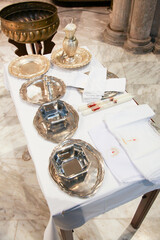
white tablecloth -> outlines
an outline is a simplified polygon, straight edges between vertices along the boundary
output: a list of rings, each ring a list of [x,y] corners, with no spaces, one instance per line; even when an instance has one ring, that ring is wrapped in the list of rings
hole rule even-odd
[[[105,164],[105,174],[104,181],[95,195],[86,199],[82,199],[77,197],[73,197],[60,190],[56,183],[51,178],[48,171],[49,159],[52,151],[56,144],[45,140],[39,135],[33,125],[33,119],[38,108],[38,106],[26,103],[19,97],[19,90],[22,84],[26,80],[22,80],[12,77],[8,72],[8,65],[4,65],[4,72],[6,87],[10,90],[11,96],[15,105],[18,117],[27,140],[28,148],[35,166],[37,177],[42,191],[49,207],[51,216],[50,220],[44,235],[44,240],[57,240],[58,238],[56,231],[55,224],[63,229],[69,230],[80,226],[93,217],[97,216],[140,196],[145,193],[159,188],[160,185],[154,185],[146,180],[132,183],[122,184],[118,183]],[[79,114],[79,124],[78,129],[72,138],[81,139],[93,145],[92,141],[88,134],[89,128],[92,128],[99,123],[106,112],[111,113],[124,108],[132,106],[135,104],[134,100],[121,105],[92,114],[84,117]],[[76,110],[79,105],[82,105],[82,95],[75,89],[67,89],[66,94],[62,99],[72,105]],[[49,75],[55,70],[51,68],[47,74]]]

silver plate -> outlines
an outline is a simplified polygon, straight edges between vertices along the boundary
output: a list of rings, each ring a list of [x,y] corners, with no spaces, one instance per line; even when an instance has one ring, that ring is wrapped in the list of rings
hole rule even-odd
[[[51,76],[47,76],[45,75],[39,79],[35,80],[31,80],[26,82],[21,86],[20,93],[21,98],[26,101],[35,104],[42,104],[46,102],[48,102],[59,99],[61,97],[65,94],[66,88],[66,87],[63,81],[57,78]],[[39,92],[31,95],[30,97],[28,93],[31,88],[29,87],[34,87],[39,89]]]
[[[55,143],[59,143],[59,142],[71,137],[74,133],[78,127],[79,118],[78,114],[74,109],[72,106],[65,102],[60,100],[59,100],[48,103],[46,103],[40,106],[34,118],[33,122],[35,127],[40,135],[46,139],[51,141]]]
[[[20,57],[19,57],[12,61],[8,67],[9,73],[15,77],[22,79],[29,79],[34,78],[40,76],[44,74],[48,71],[50,66],[50,62],[45,56],[39,55],[28,55]]]
[[[100,153],[94,148],[90,144],[78,139],[68,139],[57,146],[53,151],[50,157],[49,170],[50,174],[53,179],[59,186],[62,190],[71,195],[76,196],[83,198],[89,197],[96,193],[97,190],[101,184],[103,180],[104,176],[104,172],[103,159]],[[82,160],[84,162],[81,164]]]

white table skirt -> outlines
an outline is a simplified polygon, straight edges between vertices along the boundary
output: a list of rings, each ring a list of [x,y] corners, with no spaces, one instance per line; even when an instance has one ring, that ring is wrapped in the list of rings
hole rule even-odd
[[[49,207],[51,216],[50,220],[44,235],[44,240],[58,240],[55,224],[62,229],[69,230],[80,226],[90,219],[136,198],[147,192],[160,188],[160,185],[154,185],[147,181],[142,181],[125,184],[119,184],[113,176],[107,166],[105,164],[105,176],[102,184],[95,195],[87,199],[83,199],[71,196],[62,191],[52,179],[49,174],[48,168],[50,155],[56,145],[55,144],[44,139],[39,135],[33,125],[33,119],[38,108],[38,106],[24,102],[19,95],[19,90],[22,84],[26,80],[22,80],[12,77],[8,72],[8,65],[4,65],[4,71],[5,83],[10,92],[12,98],[16,108],[17,114],[26,138],[29,151],[34,163],[39,184]],[[88,129],[92,128],[100,122],[104,114],[114,112],[125,107],[129,107],[134,105],[134,100],[109,109],[83,117],[80,114],[79,119],[79,124],[78,129],[72,138],[81,139],[93,145],[93,143],[88,134]],[[79,105],[82,105],[82,101],[81,94],[76,90],[67,88],[66,95],[61,99],[72,105],[76,110]],[[53,73],[54,69],[50,69],[47,74],[50,75]]]

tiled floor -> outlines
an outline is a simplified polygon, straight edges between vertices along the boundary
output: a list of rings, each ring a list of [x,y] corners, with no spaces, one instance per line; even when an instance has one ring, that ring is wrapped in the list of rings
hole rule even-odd
[[[43,233],[49,218],[49,211],[45,200],[42,194],[38,184],[32,160],[26,162],[22,160],[22,154],[26,148],[26,141],[16,115],[15,109],[10,96],[3,83],[3,63],[8,62],[15,58],[14,47],[9,44],[4,34],[0,31],[0,58],[1,62],[0,67],[0,240],[39,240],[43,239]],[[133,55],[125,51],[121,48],[112,46],[103,42],[103,32],[109,20],[109,12],[106,7],[86,8],[59,8],[58,9],[61,23],[57,33],[54,38],[57,48],[61,46],[64,36],[63,27],[73,18],[77,26],[77,30],[76,35],[81,46],[87,46],[102,64],[120,77],[126,77],[127,81],[127,90],[135,95],[135,99],[140,103],[148,103],[156,113],[154,120],[158,125],[160,122],[160,56],[152,54],[140,55]],[[134,240],[160,240],[160,197],[158,197],[147,217],[138,231],[134,231],[129,224],[140,199],[135,200],[96,218],[88,222],[83,226],[74,231],[75,240],[128,240],[132,238]],[[0,0],[0,9],[9,4],[16,2],[12,0]]]

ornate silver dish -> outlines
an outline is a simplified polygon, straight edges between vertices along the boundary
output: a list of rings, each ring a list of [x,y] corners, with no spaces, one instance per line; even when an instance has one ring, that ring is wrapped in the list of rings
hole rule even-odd
[[[82,67],[86,65],[90,62],[91,58],[91,56],[90,52],[83,48],[77,48],[76,53],[74,56],[75,57],[69,57],[64,53],[63,49],[60,49],[56,51],[53,51],[51,55],[51,62],[62,68],[70,68],[68,69],[78,68]]]
[[[15,77],[23,79],[29,79],[34,78],[40,76],[44,74],[48,71],[50,66],[50,62],[45,56],[39,55],[28,55],[20,57],[19,57],[12,61],[9,65],[8,69],[10,74],[14,76]]]
[[[53,151],[50,157],[49,170],[50,174],[53,179],[59,186],[62,190],[71,195],[77,196],[83,198],[85,198],[95,194],[102,182],[104,177],[103,158],[99,152],[89,144],[81,140],[77,139],[68,139],[58,145]]]
[[[33,43],[37,41],[43,41],[47,39],[51,36],[56,32],[59,25],[59,19],[57,13],[57,7],[52,4],[46,3],[44,2],[33,1],[29,2],[24,2],[13,4],[10,5],[2,9],[0,13],[1,21],[1,26],[3,31],[6,36],[13,40],[17,42],[24,43]]]
[[[46,139],[56,143],[58,143],[72,136],[76,130],[78,126],[79,117],[77,112],[76,112],[72,106],[63,101],[59,100],[47,103],[41,105],[36,114],[33,121],[35,127],[40,135]]]
[[[32,103],[37,104],[41,104],[52,101],[57,100],[65,94],[66,87],[63,81],[57,78],[51,76],[43,75],[44,76],[39,79],[35,80],[31,80],[26,82],[21,86],[20,93],[21,98],[26,101]]]

